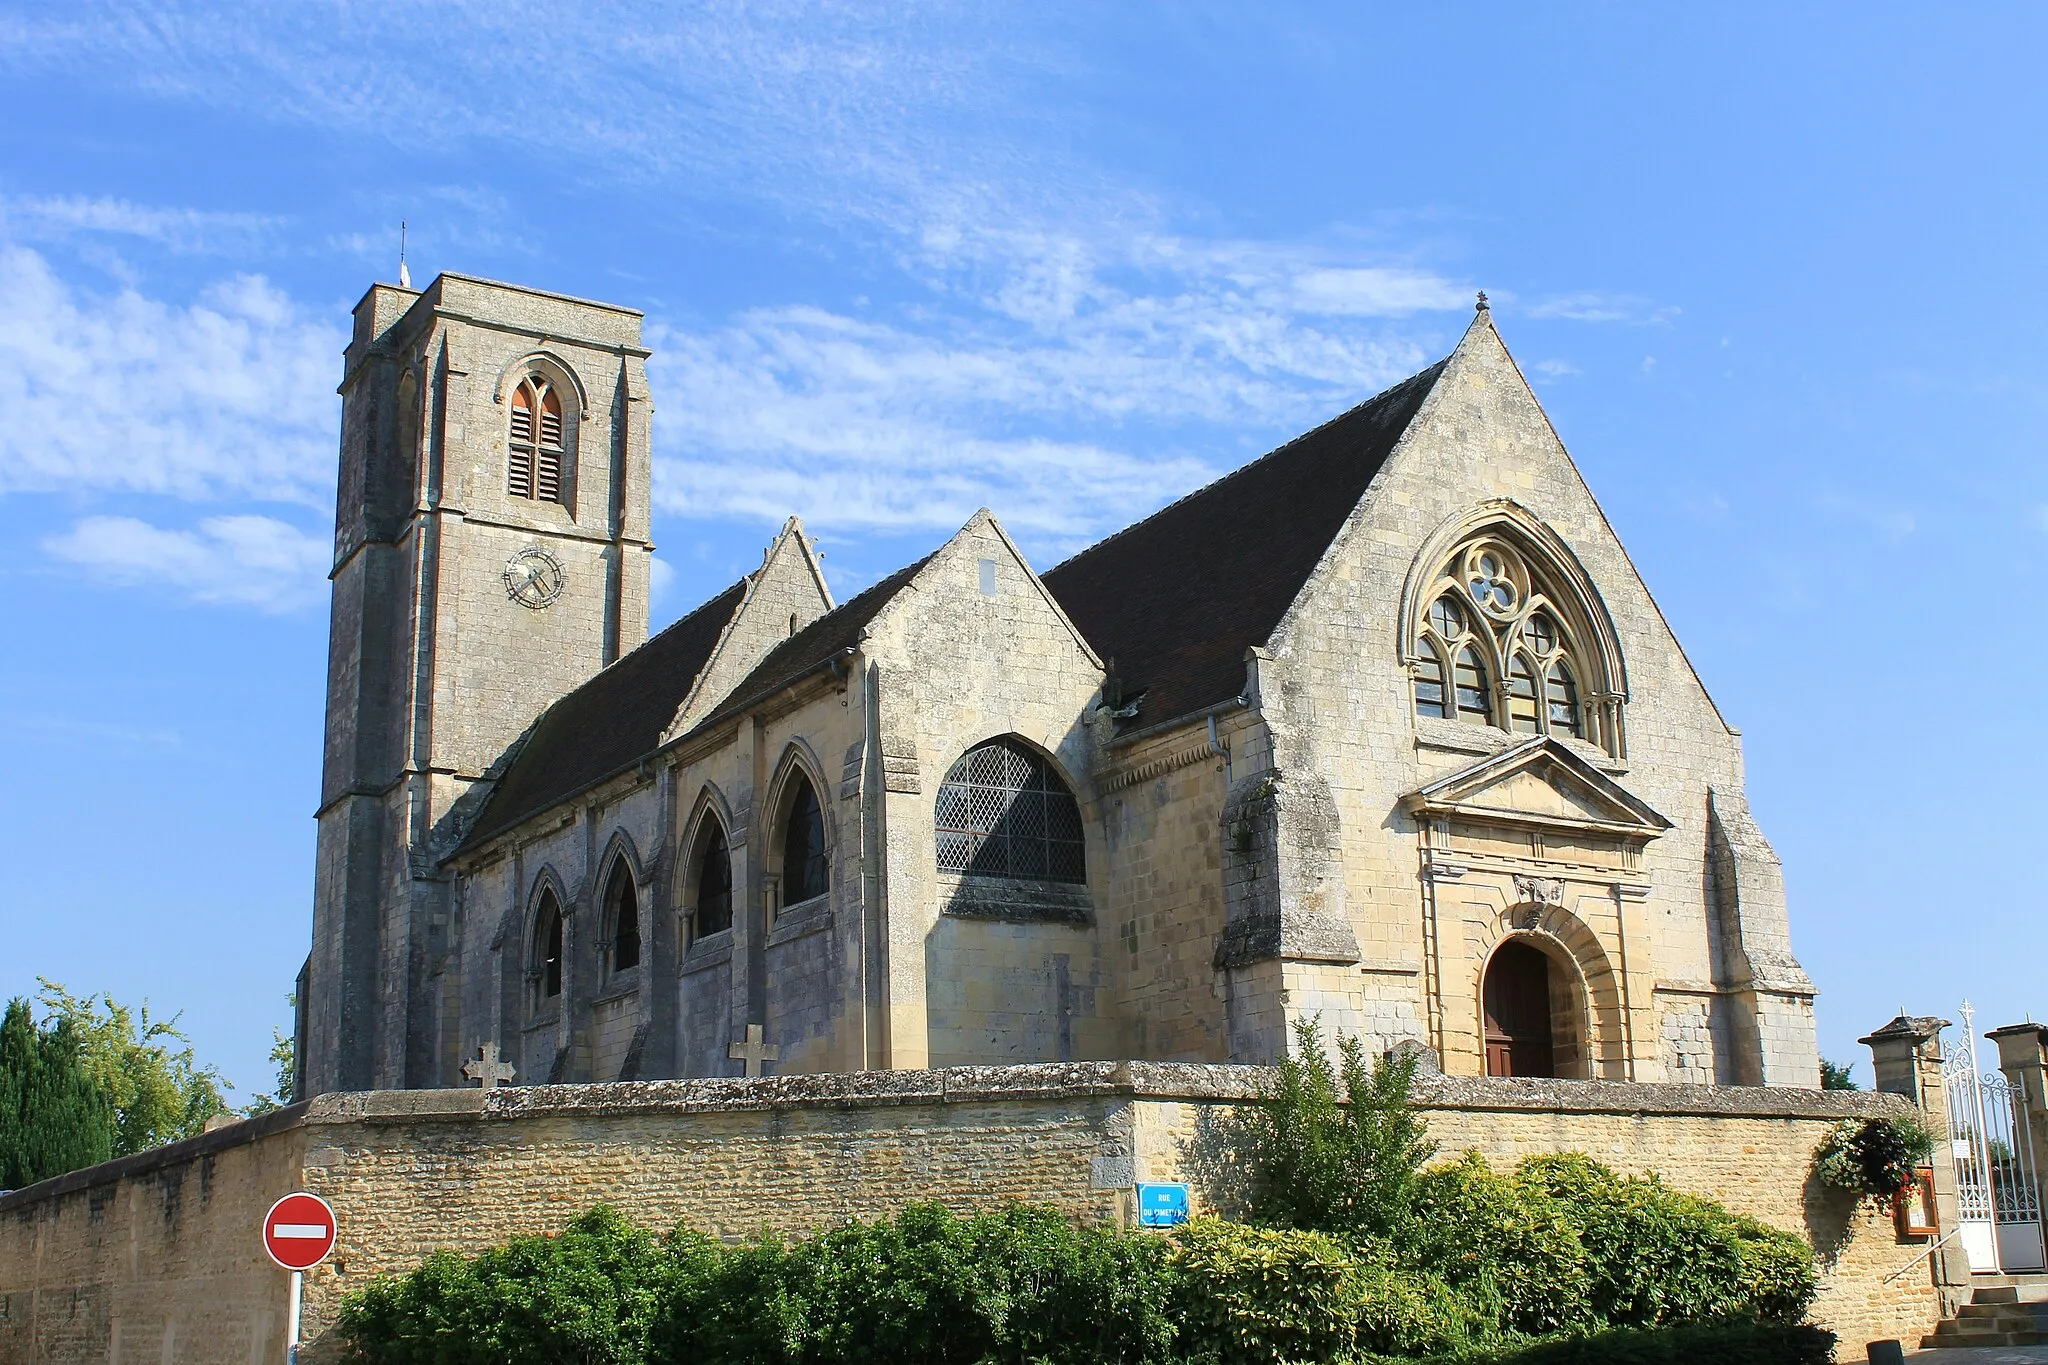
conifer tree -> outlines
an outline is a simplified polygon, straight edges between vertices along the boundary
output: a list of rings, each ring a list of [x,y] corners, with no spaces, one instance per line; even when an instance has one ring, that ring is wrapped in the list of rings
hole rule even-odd
[[[113,1153],[114,1127],[107,1099],[82,1061],[79,1040],[67,1023],[59,1020],[46,1029],[35,1026],[27,999],[15,998],[0,1019],[0,1189],[18,1188],[108,1159]]]

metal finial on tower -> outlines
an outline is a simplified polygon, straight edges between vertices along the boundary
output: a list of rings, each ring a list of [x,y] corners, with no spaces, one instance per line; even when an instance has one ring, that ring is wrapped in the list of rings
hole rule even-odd
[[[1477,311],[1484,312],[1489,311],[1489,305],[1486,293],[1482,290],[1477,292],[1476,299],[1476,307]]]
[[[401,248],[398,275],[398,282],[401,288],[411,288],[411,282],[406,259],[406,247],[407,225],[403,219],[401,225]]]

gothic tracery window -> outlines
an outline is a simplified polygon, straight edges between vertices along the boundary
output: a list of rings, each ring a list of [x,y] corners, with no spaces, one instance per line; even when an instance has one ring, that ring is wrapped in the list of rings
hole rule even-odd
[[[611,931],[611,970],[615,972],[638,966],[641,954],[641,941],[637,895],[632,876],[624,858],[614,859],[613,870],[605,893],[605,919]]]
[[[825,895],[829,889],[828,866],[825,847],[822,812],[817,796],[808,778],[800,771],[792,774],[784,805],[782,852],[782,904],[791,905]]]
[[[937,864],[941,872],[1071,883],[1086,882],[1083,830],[1077,802],[1061,778],[1042,757],[1014,741],[998,739],[971,750],[950,768],[940,788],[936,805]]]
[[[1546,593],[1525,556],[1497,536],[1480,535],[1459,547],[1435,578],[1414,644],[1413,693],[1418,715],[1496,725],[1520,735],[1558,734],[1582,737],[1587,733],[1572,639],[1556,603]]]
[[[507,493],[516,498],[557,502],[562,501],[562,476],[566,455],[563,409],[556,387],[543,375],[531,374],[517,385],[512,395],[508,448]]]

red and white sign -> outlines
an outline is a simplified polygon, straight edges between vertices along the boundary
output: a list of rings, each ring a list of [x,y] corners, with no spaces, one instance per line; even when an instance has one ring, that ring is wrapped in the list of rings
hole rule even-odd
[[[273,1205],[263,1220],[262,1234],[265,1250],[274,1262],[288,1270],[305,1272],[323,1262],[334,1249],[337,1235],[337,1222],[333,1209],[324,1199],[310,1193],[298,1192],[283,1197]]]

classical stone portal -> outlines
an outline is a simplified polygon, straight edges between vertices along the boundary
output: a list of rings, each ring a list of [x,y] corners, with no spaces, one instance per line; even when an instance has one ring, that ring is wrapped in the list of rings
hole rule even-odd
[[[345,367],[326,755],[311,954],[301,988],[303,1091],[487,1085],[509,1068],[528,1084],[1102,1060],[1271,1062],[1306,1017],[1378,1049],[1425,1048],[1449,1075],[1816,1086],[1811,984],[1792,956],[1779,866],[1744,801],[1741,742],[1708,697],[1482,307],[1449,357],[1041,575],[986,510],[926,557],[839,603],[794,518],[769,543],[758,568],[648,639],[650,427],[640,315],[625,309],[449,274],[422,291],[376,286],[359,305]]]

